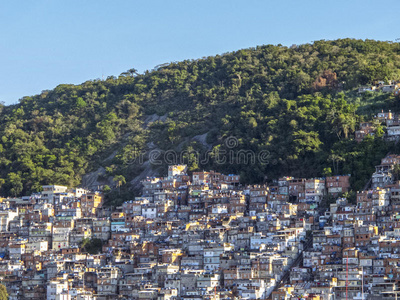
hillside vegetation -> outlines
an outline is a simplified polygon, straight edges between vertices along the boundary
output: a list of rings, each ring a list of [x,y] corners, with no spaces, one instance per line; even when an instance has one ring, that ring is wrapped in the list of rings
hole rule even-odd
[[[353,134],[360,120],[367,120],[379,109],[398,110],[398,99],[388,94],[358,96],[355,89],[360,85],[400,79],[400,43],[344,39],[332,41],[318,41],[311,44],[289,47],[268,45],[200,59],[168,64],[138,75],[134,68],[116,77],[86,82],[80,85],[59,85],[54,90],[44,91],[39,95],[22,98],[17,105],[1,107],[0,122],[0,182],[2,195],[19,195],[39,191],[43,184],[79,185],[84,174],[104,166],[106,173],[100,180],[110,184],[110,179],[122,175],[129,184],[143,169],[142,153],[148,153],[148,149],[186,151],[183,157],[192,169],[213,169],[228,173],[239,173],[244,183],[254,183],[284,175],[311,177],[332,174],[352,174],[353,189],[361,189],[381,158],[390,151],[396,151],[395,145],[382,141],[383,128],[379,128],[377,136],[368,138],[359,144],[354,141]],[[234,164],[217,159],[219,153],[233,150],[236,154],[240,149],[256,153],[267,153],[267,159],[253,163],[239,161]],[[196,161],[196,152],[209,159],[201,162]],[[163,116],[159,121],[143,122],[156,115]],[[234,146],[226,144],[227,138],[235,140]],[[206,136],[205,142],[193,137],[200,135]],[[168,162],[153,167],[163,169]],[[123,180],[116,180],[118,187]],[[122,190],[130,188],[127,183]],[[149,158],[144,154],[144,162]]]

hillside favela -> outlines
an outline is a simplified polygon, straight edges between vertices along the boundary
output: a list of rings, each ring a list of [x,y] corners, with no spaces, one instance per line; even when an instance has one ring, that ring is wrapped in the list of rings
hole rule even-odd
[[[81,84],[62,84],[33,96],[22,97],[17,104],[0,106],[0,299],[101,300],[219,300],[250,299],[293,300],[396,300],[400,292],[400,109],[400,43],[347,38],[288,46],[265,45],[198,59],[163,64],[141,73],[133,67],[120,75],[87,81]]]

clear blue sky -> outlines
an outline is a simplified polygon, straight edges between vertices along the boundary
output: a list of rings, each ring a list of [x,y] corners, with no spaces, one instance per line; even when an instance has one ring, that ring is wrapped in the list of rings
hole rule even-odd
[[[37,94],[46,89],[51,89],[62,83],[78,84],[85,81],[119,74],[133,67],[142,72],[162,63],[187,59],[194,59],[264,44],[302,44],[322,39],[353,38],[393,41],[400,37],[399,27],[398,1],[390,0],[384,2],[363,0],[310,1],[226,0],[141,0],[78,0],[44,0],[22,1],[1,1],[0,8],[0,100],[10,104],[17,103],[21,97]]]

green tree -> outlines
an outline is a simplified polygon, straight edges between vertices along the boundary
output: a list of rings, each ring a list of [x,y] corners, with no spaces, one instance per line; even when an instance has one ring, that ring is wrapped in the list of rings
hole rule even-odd
[[[124,176],[122,175],[116,175],[115,177],[114,175],[113,181],[116,182],[116,185],[119,190],[119,194],[121,191],[121,189],[120,189],[123,184],[126,184],[126,180]]]
[[[0,284],[0,300],[7,300],[9,297],[6,287],[2,284]]]
[[[106,184],[103,188],[103,192],[105,193],[109,193],[111,190],[111,188],[107,185]]]
[[[400,180],[400,165],[396,164],[394,167],[392,172],[394,176],[394,180],[396,181]]]
[[[331,168],[324,168],[322,174],[324,177],[327,177],[332,175],[332,172]]]
[[[8,184],[10,187],[10,191],[13,196],[17,196],[18,195],[22,192],[23,188],[23,185],[22,180],[19,174],[12,172],[8,174],[7,178]]]
[[[333,153],[327,158],[332,162],[333,166],[334,174],[339,175],[339,163],[345,161],[345,159],[339,155]]]
[[[90,239],[86,238],[80,242],[80,247],[90,254],[97,254],[101,252],[102,250],[103,243],[101,239],[95,238]]]

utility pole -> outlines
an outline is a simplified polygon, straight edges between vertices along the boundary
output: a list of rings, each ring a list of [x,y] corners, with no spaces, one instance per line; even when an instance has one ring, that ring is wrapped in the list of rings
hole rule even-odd
[[[363,265],[362,268],[362,300],[364,300],[364,276]]]
[[[346,265],[346,300],[348,300],[348,256],[347,254]]]

